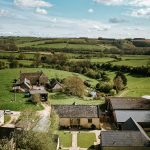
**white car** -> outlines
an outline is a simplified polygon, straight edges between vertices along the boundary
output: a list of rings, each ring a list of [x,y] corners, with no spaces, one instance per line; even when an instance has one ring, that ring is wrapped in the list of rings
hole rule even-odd
[[[10,111],[12,110],[5,110],[4,113],[8,115],[12,114],[14,113]]]

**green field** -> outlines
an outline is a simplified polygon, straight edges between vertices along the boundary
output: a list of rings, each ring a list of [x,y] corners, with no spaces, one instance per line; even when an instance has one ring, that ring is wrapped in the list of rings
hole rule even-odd
[[[94,44],[90,43],[92,44],[88,43],[90,44],[85,44],[85,42],[73,44],[74,43],[68,43],[66,40],[64,44],[64,40],[60,40],[56,43],[55,44],[56,40],[45,40],[43,41],[27,42],[21,43],[17,45],[20,47],[29,47],[44,48],[61,49],[65,48],[69,49],[84,50],[100,50],[111,49],[115,48],[117,49],[116,47],[110,44]],[[52,42],[49,44],[45,44],[45,42]]]
[[[8,56],[13,55],[14,57],[18,57],[20,53],[16,52],[0,52],[0,56]],[[30,53],[24,53],[24,54],[28,60],[29,59],[30,59],[34,57],[34,54]]]
[[[42,109],[41,108],[41,106],[36,106],[30,103],[26,103],[26,100],[28,99],[25,99],[23,94],[16,94],[16,101],[14,101],[14,93],[9,91],[12,89],[12,84],[13,80],[18,78],[19,76],[20,71],[23,72],[31,72],[40,71],[42,70],[49,78],[53,78],[58,77],[62,79],[67,77],[70,76],[79,76],[84,80],[88,80],[94,87],[97,82],[96,80],[85,77],[85,76],[74,73],[63,71],[51,69],[33,68],[19,68],[21,69],[17,68],[19,69],[8,69],[0,70],[0,105],[0,109],[5,109],[18,110],[22,110],[28,108],[32,108],[36,110]],[[55,99],[53,102],[57,103]]]
[[[148,62],[150,62],[150,59],[144,59],[146,60],[140,59],[137,60],[134,59],[130,60],[125,60],[114,62],[111,64],[116,65],[123,66],[121,65],[129,66],[138,67],[143,66],[147,66]]]
[[[146,95],[150,95],[150,77],[133,76],[132,76],[128,74],[125,74],[127,78],[128,82],[127,87],[123,92],[119,93],[120,96],[120,93],[122,97],[124,96],[139,97]],[[109,75],[111,79],[113,79],[115,75],[114,72],[108,72]]]
[[[96,142],[96,138],[95,133],[86,133],[80,132],[82,133],[78,133],[77,138],[78,141],[77,142],[78,147],[83,148],[88,148],[93,145],[94,145],[94,142]]]
[[[33,62],[34,61],[26,60],[18,60],[19,64],[27,65],[31,65]],[[5,62],[7,64],[9,64],[9,61],[6,59],[0,59],[0,61]]]

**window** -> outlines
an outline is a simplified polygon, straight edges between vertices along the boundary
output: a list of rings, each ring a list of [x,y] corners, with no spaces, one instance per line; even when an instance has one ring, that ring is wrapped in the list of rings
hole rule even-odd
[[[92,123],[92,119],[88,119],[88,123]]]

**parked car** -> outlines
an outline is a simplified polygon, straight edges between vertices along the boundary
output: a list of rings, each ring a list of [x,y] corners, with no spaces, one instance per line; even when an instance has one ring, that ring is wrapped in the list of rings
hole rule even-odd
[[[14,113],[10,110],[6,110],[3,112],[7,115],[13,114]]]

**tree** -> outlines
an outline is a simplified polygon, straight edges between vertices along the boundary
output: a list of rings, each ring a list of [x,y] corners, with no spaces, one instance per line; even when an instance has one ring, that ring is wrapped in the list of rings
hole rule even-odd
[[[39,104],[41,102],[40,99],[40,94],[33,94],[32,97],[32,102],[35,104]]]
[[[85,93],[85,88],[84,83],[79,77],[73,76],[74,77],[70,77],[66,78],[64,82],[65,90],[66,93],[69,94],[76,96],[83,97]]]
[[[6,64],[4,63],[6,62],[0,61],[0,69],[4,69]]]
[[[99,92],[109,93],[112,89],[113,87],[111,83],[107,82],[101,82],[96,85],[96,90],[101,91]]]
[[[19,66],[19,62],[15,60],[14,60],[10,62],[9,67],[12,68],[17,68]]]
[[[121,72],[117,72],[116,74],[116,78],[115,76],[116,79],[119,75],[123,81],[124,86],[128,85],[127,84],[127,79],[125,75]]]
[[[41,54],[40,53],[36,53],[34,56],[34,60],[35,60],[34,64],[37,68],[41,63]]]
[[[22,60],[26,58],[26,55],[22,53],[20,53],[18,57],[21,61]]]
[[[117,93],[122,90],[123,90],[125,86],[124,86],[122,78],[119,76],[118,76],[114,78],[114,86],[116,89]]]

